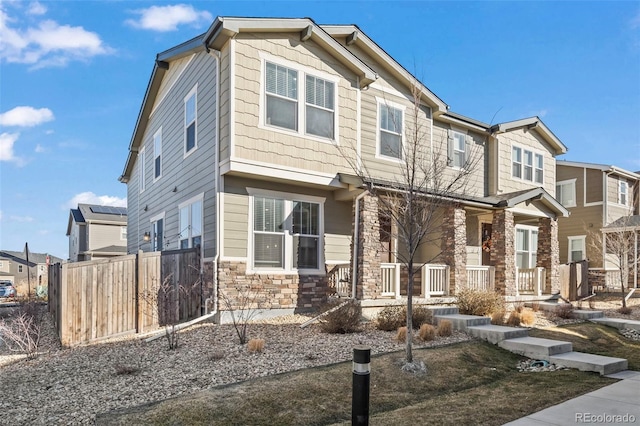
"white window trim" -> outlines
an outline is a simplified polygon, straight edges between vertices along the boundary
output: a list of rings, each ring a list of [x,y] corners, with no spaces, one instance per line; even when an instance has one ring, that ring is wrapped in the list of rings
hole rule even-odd
[[[145,166],[146,158],[146,151],[144,146],[139,152],[138,156],[139,174],[138,172],[139,178],[139,193],[143,193],[146,189],[146,170]]]
[[[545,167],[545,156],[543,152],[534,148],[524,145],[513,143],[512,142],[510,152],[510,160],[509,164],[510,168],[510,175],[513,180],[524,182],[532,184],[538,184],[544,187]],[[513,157],[513,149],[518,147],[521,151],[521,159],[520,166],[521,176],[520,178],[513,176],[513,166],[514,162]],[[524,172],[525,168],[525,151],[528,151],[532,153],[532,181],[524,178],[525,174]],[[535,160],[536,155],[540,155],[542,158],[542,176],[544,182],[540,183],[535,180],[535,172],[537,168]]]
[[[565,205],[566,204],[562,204],[562,200],[558,199],[565,208],[577,207],[577,199],[576,186],[577,178],[572,178],[574,179],[570,179],[556,182],[556,187],[558,186],[571,185],[573,186],[573,195],[574,203]],[[558,192],[556,188],[556,197],[558,196]]]
[[[286,273],[304,275],[325,275],[324,264],[324,205],[327,198],[300,194],[290,193],[247,187],[246,190],[249,196],[248,234],[247,243],[247,255],[246,274],[266,274],[277,273],[281,274]],[[285,232],[284,268],[254,268],[254,246],[253,241],[254,231],[253,227],[254,205],[254,197],[266,197],[285,200],[285,204],[294,201],[309,202],[319,204],[319,242],[318,269],[295,269],[292,265],[292,236],[291,232]],[[285,212],[289,213],[291,209],[285,209]]]
[[[538,231],[538,240],[540,236],[539,227],[535,226],[517,224],[514,228],[514,248],[515,260],[516,264],[515,265],[517,269],[517,255],[518,251],[517,246],[517,230],[521,229],[529,231],[530,236],[532,231]],[[531,261],[531,254],[536,252],[536,259],[537,257],[537,247],[533,248],[530,245],[529,249],[531,250],[526,253],[529,253],[529,264]],[[532,269],[536,267],[536,265],[532,265],[534,266],[527,269]],[[529,239],[529,243],[531,244],[531,239]]]
[[[202,220],[201,227],[202,227],[200,236],[202,241],[200,245],[201,249],[203,249],[204,243],[204,193],[201,193],[182,202],[178,206],[178,227],[180,228],[180,210],[193,204],[197,202],[201,202],[201,216]],[[179,236],[178,237],[178,248],[180,248],[180,243],[182,239],[182,230],[183,229],[178,229]],[[189,233],[187,237],[189,241],[189,248],[192,248],[192,238],[191,231],[189,228]],[[188,218],[191,220],[191,217]]]
[[[378,159],[391,162],[403,164],[405,161],[404,151],[405,139],[406,106],[398,103],[387,100],[387,99],[376,96],[376,125],[375,129],[376,135],[376,153],[375,157]],[[398,158],[386,156],[381,153],[381,142],[380,138],[381,124],[381,105],[383,105],[401,110],[402,114],[401,144],[401,151],[402,157]]]
[[[265,130],[272,131],[292,136],[299,137],[319,142],[339,145],[339,95],[338,97],[340,79],[339,77],[264,52],[259,52],[259,56],[261,60],[260,81],[259,116],[258,128]],[[298,131],[270,125],[265,122],[266,108],[266,89],[265,85],[266,67],[266,62],[270,62],[285,67],[292,69],[298,72],[298,84],[297,88],[298,96],[297,100],[298,126]],[[305,87],[307,74],[326,80],[334,84],[334,138],[330,139],[306,133],[306,96]]]
[[[568,239],[568,251],[567,262],[572,262],[571,258],[571,254],[572,250],[571,249],[572,241],[576,240],[580,240],[582,241],[582,245],[583,259],[580,260],[582,260],[586,259],[586,235],[581,235],[579,236],[571,236],[567,237]]]
[[[618,191],[617,203],[622,206],[626,207],[630,205],[630,198],[629,185],[627,181],[623,180],[619,180],[618,183]],[[625,194],[624,192],[626,199],[624,203],[623,203],[621,199],[622,197],[622,189],[623,185],[625,188]]]
[[[465,152],[464,163],[467,164],[468,160],[467,156],[471,154],[466,152],[466,148],[469,135],[468,130],[457,126],[451,125],[449,130],[454,133],[458,133],[464,135],[465,148]],[[456,170],[464,170],[464,167],[459,167],[454,165],[453,157],[451,160],[451,165],[448,164],[448,157],[447,160],[447,167]],[[455,151],[455,144],[452,148],[453,151]],[[447,133],[447,144],[449,138]],[[447,153],[449,151],[447,145]],[[455,136],[453,138],[455,141]]]
[[[150,225],[159,220],[162,220],[163,224],[163,239],[164,241],[166,233],[166,226],[165,213],[164,211],[160,213],[153,216],[149,218],[149,223]],[[152,228],[151,226],[148,228],[151,235],[150,236],[151,238],[149,242],[151,248],[155,250],[155,248],[153,244],[153,240],[154,236],[152,232]],[[164,249],[165,244],[163,240],[163,249]]]
[[[120,229],[120,240],[125,241],[127,240],[127,227],[125,226],[121,226]],[[124,239],[123,237],[124,234]]]
[[[183,99],[183,158],[186,158],[190,155],[197,150],[198,146],[198,86],[197,82],[194,87],[190,91]],[[194,104],[195,112],[195,119],[194,117],[195,124],[194,143],[194,147],[189,151],[187,151],[187,128],[189,123],[186,122],[186,102],[191,96],[195,96]]]
[[[154,182],[158,181],[162,177],[163,171],[163,149],[162,144],[163,146],[162,135],[162,126],[155,133],[153,137],[153,170]],[[156,158],[158,155],[156,151],[156,140],[159,136],[160,152],[160,174],[156,177],[155,169],[156,165]]]

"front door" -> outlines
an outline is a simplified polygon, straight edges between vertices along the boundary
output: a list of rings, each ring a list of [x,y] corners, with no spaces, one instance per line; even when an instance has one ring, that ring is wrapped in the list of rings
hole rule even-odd
[[[492,230],[492,223],[482,223],[482,229],[481,227],[482,237],[481,239],[482,243],[481,249],[482,251],[482,265],[490,265],[491,236]]]

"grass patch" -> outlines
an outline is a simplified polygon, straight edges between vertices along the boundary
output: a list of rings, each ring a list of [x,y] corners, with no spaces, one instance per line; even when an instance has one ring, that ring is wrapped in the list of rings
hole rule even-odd
[[[628,359],[628,368],[632,370],[640,370],[640,342],[630,340],[621,335],[617,329],[611,327],[590,323],[580,323],[546,329],[531,329],[529,336],[567,341],[572,342],[574,351],[584,352],[601,355]]]
[[[403,361],[403,352],[374,356],[371,361],[371,388],[370,411],[371,424],[443,424],[500,425],[609,384],[614,381],[595,374],[569,370],[535,374],[519,373],[515,367],[521,357],[484,342],[472,341],[445,347],[413,350],[415,361],[423,360],[427,367],[427,374],[415,375],[399,371]],[[249,425],[309,425],[350,424],[351,412],[351,361],[337,364],[261,378],[216,388],[193,395],[166,400],[129,410],[98,415],[98,425],[133,424]]]

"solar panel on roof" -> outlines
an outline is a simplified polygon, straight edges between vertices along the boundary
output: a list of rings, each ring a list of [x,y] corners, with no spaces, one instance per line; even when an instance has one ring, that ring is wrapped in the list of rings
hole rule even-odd
[[[104,206],[93,206],[89,209],[94,213],[101,214],[126,215],[128,210],[124,207]]]

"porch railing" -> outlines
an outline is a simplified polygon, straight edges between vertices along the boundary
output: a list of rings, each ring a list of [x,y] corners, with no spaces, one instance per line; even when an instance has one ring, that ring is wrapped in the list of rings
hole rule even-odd
[[[544,267],[537,267],[525,269],[516,268],[516,282],[517,294],[531,294],[539,296],[541,295],[545,284],[546,272]]]
[[[392,263],[382,263],[381,266],[382,283],[382,287],[381,296],[391,296],[396,298],[400,298],[400,264]]]
[[[449,294],[449,265],[427,264],[422,267],[422,295],[426,298],[433,296],[444,296]]]
[[[333,289],[336,295],[340,297],[351,297],[350,264],[340,264],[333,267],[328,273],[329,287]]]
[[[485,266],[476,265],[472,266],[466,266],[467,278],[466,288],[475,290],[494,291],[495,287],[494,285],[495,279],[495,267],[491,266]]]

